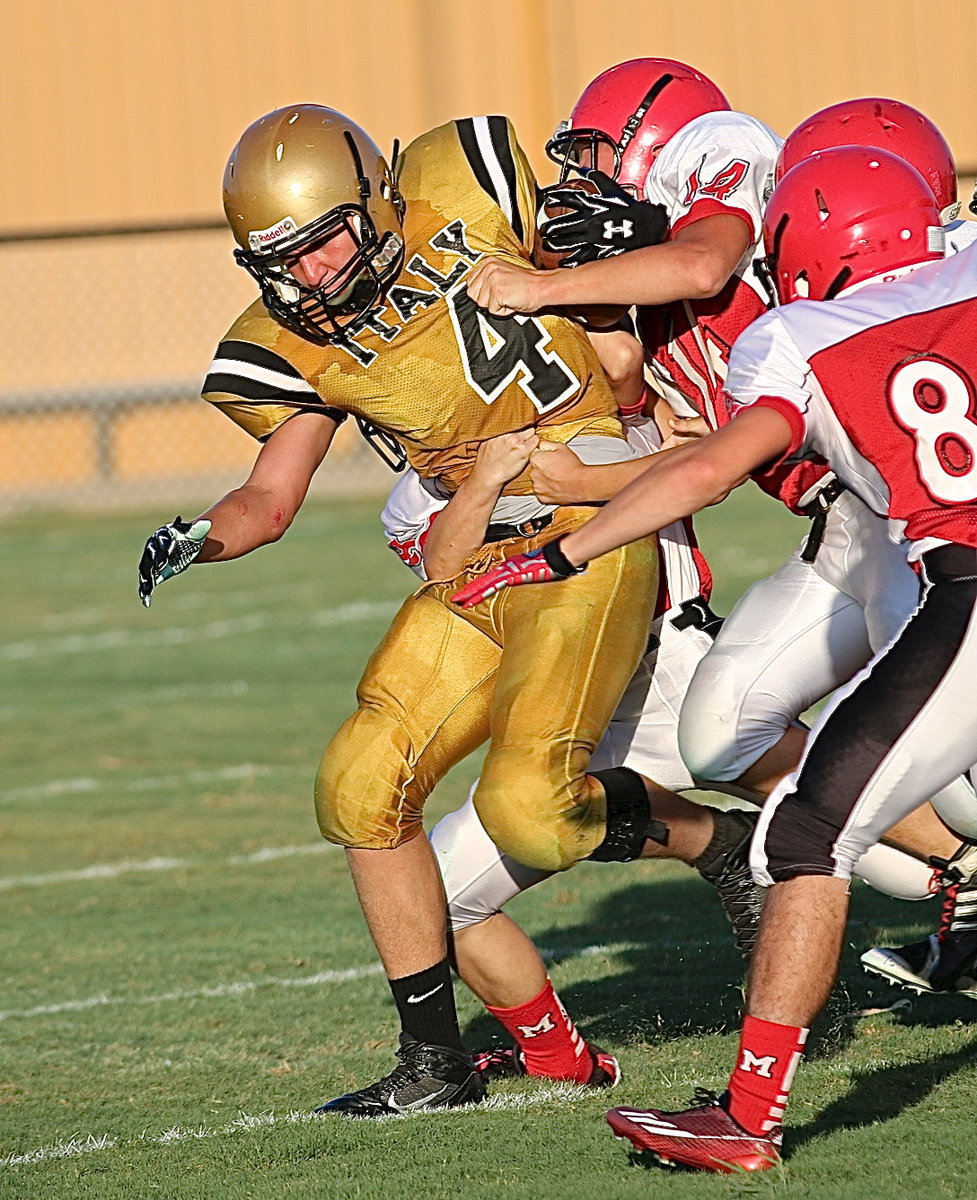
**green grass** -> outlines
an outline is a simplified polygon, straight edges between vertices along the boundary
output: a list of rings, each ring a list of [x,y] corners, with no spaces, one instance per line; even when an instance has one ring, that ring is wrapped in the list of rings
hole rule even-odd
[[[794,1090],[785,1170],[753,1181],[670,1174],[634,1160],[601,1120],[611,1097],[522,1082],[498,1086],[487,1108],[369,1123],[309,1119],[313,1104],[389,1069],[396,1019],[338,851],[319,842],[311,811],[311,779],[322,745],[351,707],[358,672],[412,579],[381,543],[371,503],[310,507],[282,543],[240,562],[193,572],[162,589],[148,614],[136,602],[134,565],[144,537],[161,515],[27,517],[2,529],[0,749],[0,895],[4,908],[0,947],[0,1197],[6,1198],[393,1197],[397,1198],[736,1197],[972,1197],[972,1133],[976,1091],[974,1006],[958,999],[920,999],[907,1011],[851,1014],[888,1007],[901,995],[857,971],[857,952],[882,940],[904,941],[929,927],[936,914],[857,890],[841,988]],[[722,1087],[735,1046],[742,977],[717,904],[699,878],[672,864],[585,865],[514,903],[513,911],[551,955],[554,980],[587,1034],[620,1053],[627,1077],[612,1102],[684,1106],[695,1084]],[[700,521],[718,582],[716,607],[723,611],[752,579],[773,569],[804,530],[767,501],[739,495]],[[478,767],[470,762],[448,777],[431,802],[432,817],[461,802]],[[459,985],[460,1016],[471,1044],[496,1038],[497,1028]]]

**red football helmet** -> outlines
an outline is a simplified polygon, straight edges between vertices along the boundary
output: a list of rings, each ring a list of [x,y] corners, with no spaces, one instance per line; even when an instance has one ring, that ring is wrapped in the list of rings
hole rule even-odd
[[[621,63],[603,72],[588,85],[574,107],[569,120],[562,123],[545,148],[548,156],[561,167],[561,183],[575,167],[604,167],[599,157],[601,148],[609,148],[614,158],[605,171],[623,187],[642,197],[647,174],[660,149],[681,127],[704,113],[731,108],[724,94],[702,73],[682,63],[665,58],[640,58]]]
[[[798,299],[830,299],[843,288],[901,268],[943,258],[943,231],[932,190],[919,172],[902,158],[878,148],[850,145],[817,152],[797,163],[775,188],[764,214],[763,230],[767,267],[782,305]]]
[[[930,119],[913,107],[897,100],[869,97],[842,102],[823,109],[803,121],[785,140],[775,170],[775,181],[779,181],[793,166],[813,152],[843,145],[859,145],[885,149],[911,163],[930,184],[945,220],[951,220],[956,214],[957,188],[956,168],[950,148],[940,131]]]

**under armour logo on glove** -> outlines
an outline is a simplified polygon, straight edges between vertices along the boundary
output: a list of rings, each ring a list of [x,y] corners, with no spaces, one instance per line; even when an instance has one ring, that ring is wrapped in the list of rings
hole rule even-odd
[[[571,210],[542,223],[540,233],[544,249],[556,255],[564,255],[561,266],[570,267],[662,242],[668,230],[667,214],[663,205],[636,200],[603,172],[592,170],[581,173],[596,187],[597,191],[585,191],[578,188],[563,186],[546,189],[547,206]]]
[[[623,239],[631,239],[634,231],[634,225],[632,221],[624,220],[620,225],[616,225],[611,221],[605,221],[603,228],[603,237],[605,242],[610,242],[616,237]]]
[[[544,583],[566,579],[585,570],[586,564],[577,567],[570,563],[560,548],[560,539],[556,539],[533,551],[516,555],[502,562],[452,595],[449,599],[464,608],[470,608],[505,588],[531,583]]]
[[[170,524],[159,528],[147,541],[140,559],[138,571],[138,591],[141,602],[146,608],[151,605],[153,592],[159,584],[185,571],[201,552],[204,541],[211,527],[209,519],[185,522],[178,515]]]

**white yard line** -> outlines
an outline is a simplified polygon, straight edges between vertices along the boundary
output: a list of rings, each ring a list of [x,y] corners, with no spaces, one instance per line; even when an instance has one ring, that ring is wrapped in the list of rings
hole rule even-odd
[[[291,1110],[279,1113],[243,1114],[231,1122],[218,1126],[174,1127],[160,1134],[143,1133],[139,1138],[115,1137],[109,1134],[81,1136],[24,1152],[10,1154],[0,1159],[0,1169],[13,1166],[34,1165],[48,1161],[70,1158],[105,1150],[135,1148],[141,1145],[169,1147],[185,1142],[239,1135],[276,1126],[311,1124],[325,1120],[306,1110]],[[486,1111],[520,1111],[539,1107],[552,1102],[566,1103],[584,1098],[587,1093],[570,1084],[551,1083],[534,1087],[532,1092],[492,1096],[480,1105],[419,1114],[392,1114],[381,1119],[385,1121],[464,1119],[470,1115]],[[337,1118],[328,1118],[324,1129]]]
[[[243,980],[146,996],[111,996],[103,994],[72,1001],[45,1004],[25,1009],[0,1010],[0,1022],[12,1019],[25,1019],[92,1010],[105,1007],[133,1007],[179,1003],[193,999],[211,999],[248,994],[263,988],[282,988],[313,987],[359,980],[383,973],[379,962],[341,969],[333,969],[295,978],[272,977]],[[558,954],[562,962],[571,957],[590,957],[603,954],[612,954],[634,947],[630,942],[610,945],[594,945],[582,947],[568,947],[559,951],[542,950],[543,958],[552,958]]]
[[[132,1007],[178,1003],[197,998],[210,999],[249,994],[265,987],[287,988],[319,986],[356,980],[382,974],[382,966],[378,963],[343,969],[327,970],[312,975],[295,978],[270,977],[256,980],[243,980],[192,989],[185,989],[147,996],[115,996],[101,995],[73,1001],[42,1005],[27,1009],[0,1011],[0,1021],[17,1018],[28,1019],[36,1017],[84,1011],[105,1007]]]
[[[96,864],[85,868],[40,874],[0,877],[0,892],[21,887],[46,886],[68,883],[105,880],[132,873],[141,873],[231,865],[232,866],[258,864],[284,858],[314,854],[337,849],[336,845],[323,841],[313,843],[261,848],[253,852],[232,855],[216,861],[207,859],[160,857],[142,860],[124,860],[116,863]]]
[[[0,805],[14,801],[48,798],[64,795],[122,788],[129,792],[153,791],[176,787],[235,781],[261,777],[296,769],[243,763],[210,770],[200,770],[153,776],[128,777],[120,773],[101,778],[79,777],[50,781],[40,784],[0,791]]]
[[[89,697],[85,704],[85,715],[117,711],[126,711],[134,707],[154,708],[170,704],[180,704],[196,700],[232,699],[246,695],[253,686],[244,680],[235,680],[222,684],[193,684],[161,687],[129,692],[122,692],[97,698]],[[31,720],[37,712],[50,713],[50,701],[45,704],[31,704],[25,703],[0,707],[0,722]]]
[[[40,657],[102,652],[109,650],[149,648],[215,640],[247,634],[281,623],[280,613],[270,611],[265,613],[251,613],[236,617],[186,626],[163,628],[145,627],[25,639],[0,644],[0,660],[15,661]],[[309,618],[313,624],[321,626],[339,625],[390,616],[399,606],[400,601],[377,601],[355,602],[312,613]]]

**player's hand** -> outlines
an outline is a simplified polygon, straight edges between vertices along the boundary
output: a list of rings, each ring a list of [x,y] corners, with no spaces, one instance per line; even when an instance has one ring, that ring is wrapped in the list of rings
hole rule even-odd
[[[151,605],[153,592],[159,584],[186,570],[200,553],[205,539],[211,527],[210,520],[201,519],[191,522],[185,522],[178,516],[169,524],[161,527],[147,540],[138,567],[138,594],[145,608]]]
[[[543,440],[529,458],[531,482],[534,494],[543,502],[549,504],[571,504],[580,501],[585,495],[584,474],[587,468],[570,448],[565,444]]]
[[[668,425],[672,432],[662,443],[661,450],[668,450],[698,440],[711,432],[709,425],[703,417],[699,416],[685,418],[674,416],[668,419]]]
[[[487,486],[500,488],[520,474],[529,463],[531,454],[539,444],[539,439],[534,428],[505,434],[486,440],[479,446],[472,474]]]
[[[599,189],[597,195],[571,187],[546,188],[548,202],[554,206],[571,210],[544,223],[539,230],[544,249],[555,255],[563,255],[562,267],[570,267],[662,242],[668,230],[668,220],[664,205],[635,200],[603,172],[592,170],[585,174]]]
[[[495,315],[504,316],[535,312],[545,306],[541,281],[554,272],[538,271],[528,266],[520,266],[491,257],[476,265],[468,276],[467,285],[468,294],[478,306]]]
[[[575,566],[568,561],[560,548],[560,539],[556,539],[533,551],[511,557],[469,583],[449,598],[464,608],[470,608],[505,588],[531,583],[543,583],[563,580],[583,571],[587,565]]]

